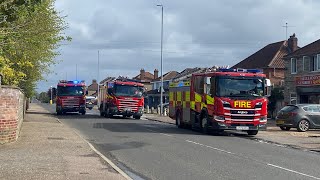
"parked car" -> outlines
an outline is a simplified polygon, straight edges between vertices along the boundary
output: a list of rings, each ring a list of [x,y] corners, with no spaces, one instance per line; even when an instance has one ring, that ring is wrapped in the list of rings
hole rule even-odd
[[[303,132],[307,131],[310,129],[320,129],[320,105],[318,104],[298,104],[296,105],[288,105],[282,108],[278,113],[276,119],[276,125],[280,127],[282,131],[283,130],[289,130],[292,128],[297,128],[298,131]]]
[[[92,110],[95,104],[96,104],[95,101],[96,103],[96,98],[92,96],[87,96],[86,99],[86,108],[89,108],[87,109]]]

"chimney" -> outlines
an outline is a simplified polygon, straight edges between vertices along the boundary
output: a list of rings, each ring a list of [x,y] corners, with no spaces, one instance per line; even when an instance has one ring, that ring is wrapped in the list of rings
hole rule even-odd
[[[93,79],[92,82],[92,84],[97,84],[97,80]]]
[[[140,71],[140,80],[144,80],[145,78],[145,70],[142,68]]]
[[[288,40],[288,46],[291,51],[292,52],[296,51],[298,48],[298,44],[297,46],[298,40],[295,36],[295,32]]]
[[[154,79],[157,79],[158,77],[159,70],[157,69],[155,69],[154,72]]]

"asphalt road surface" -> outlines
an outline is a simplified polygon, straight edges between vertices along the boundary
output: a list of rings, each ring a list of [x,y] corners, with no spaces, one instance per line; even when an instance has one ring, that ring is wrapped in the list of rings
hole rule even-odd
[[[73,128],[91,143],[97,149],[103,154],[110,159],[134,179],[155,179],[164,180],[179,179],[183,180],[192,179],[196,180],[221,179],[262,179],[266,180],[275,179],[320,179],[320,154],[280,146],[252,140],[244,135],[235,136],[223,135],[216,136],[212,135],[205,135],[194,131],[177,128],[173,125],[144,120],[136,120],[128,118],[124,119],[119,117],[110,119],[99,117],[98,112],[92,111],[88,111],[87,115],[69,114],[58,117],[63,123]]]

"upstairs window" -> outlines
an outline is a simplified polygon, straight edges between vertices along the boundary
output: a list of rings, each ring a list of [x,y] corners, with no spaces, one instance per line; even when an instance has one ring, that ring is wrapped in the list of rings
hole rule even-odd
[[[306,56],[303,56],[303,71],[310,71],[311,68],[309,67],[311,66],[310,63],[310,57]]]
[[[311,57],[310,66],[310,71],[320,71],[320,54],[316,55],[315,55]]]
[[[291,58],[291,73],[293,74],[297,73],[297,59],[295,58]]]

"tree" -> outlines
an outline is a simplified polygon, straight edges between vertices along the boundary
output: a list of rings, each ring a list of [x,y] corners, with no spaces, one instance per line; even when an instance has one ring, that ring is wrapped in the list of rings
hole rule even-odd
[[[7,1],[0,3],[0,21],[0,71],[3,75],[3,84],[18,86],[23,89],[28,97],[32,96],[37,82],[43,79],[43,75],[49,73],[49,66],[56,64],[55,59],[59,54],[57,48],[62,44],[59,42],[71,39],[63,34],[63,32],[67,27],[63,17],[54,9],[54,0],[7,0]]]

